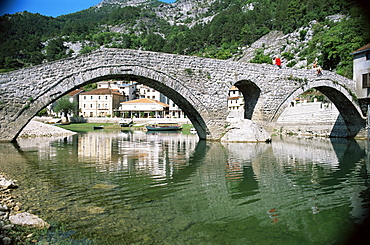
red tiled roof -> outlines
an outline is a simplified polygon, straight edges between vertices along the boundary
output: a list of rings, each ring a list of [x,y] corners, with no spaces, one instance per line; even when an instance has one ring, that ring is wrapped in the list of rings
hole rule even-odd
[[[368,50],[370,49],[370,44],[368,44],[360,48],[353,52],[351,53],[353,54],[358,53],[363,51]]]
[[[160,102],[159,101],[146,98],[141,98],[143,99],[139,99],[123,102],[120,103],[123,104],[130,104],[134,103],[138,104],[143,103],[147,104],[149,103],[153,103],[161,105],[165,107],[169,107],[169,105],[164,103]]]
[[[241,97],[229,97],[228,100],[237,100]]]
[[[98,88],[100,89],[96,89],[89,91],[81,93],[81,95],[110,95],[114,94],[117,95],[121,95],[122,97],[122,94],[117,91],[119,90],[115,90],[107,88]]]
[[[81,89],[76,89],[76,90],[69,92],[68,95],[72,97],[84,91]]]

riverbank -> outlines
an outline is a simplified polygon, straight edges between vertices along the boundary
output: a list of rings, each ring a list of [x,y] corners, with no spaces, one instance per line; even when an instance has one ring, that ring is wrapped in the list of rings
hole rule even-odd
[[[31,120],[21,132],[19,136],[24,138],[27,137],[59,137],[68,136],[76,134],[76,132],[75,132],[58,127],[40,122],[39,121]]]
[[[8,177],[3,173],[0,173],[0,244],[8,245],[13,244],[28,244],[29,242],[34,243],[38,242],[35,233],[40,233],[44,229],[48,229],[50,225],[35,215],[29,213],[22,210],[22,203],[16,202],[16,196],[12,193],[18,187],[15,180],[13,180]]]

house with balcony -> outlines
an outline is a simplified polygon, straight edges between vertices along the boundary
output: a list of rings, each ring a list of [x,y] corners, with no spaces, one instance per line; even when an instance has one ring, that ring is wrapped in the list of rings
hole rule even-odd
[[[79,93],[79,115],[85,117],[100,117],[113,116],[118,110],[121,102],[125,101],[125,96],[114,89],[104,88],[99,88],[87,92]]]

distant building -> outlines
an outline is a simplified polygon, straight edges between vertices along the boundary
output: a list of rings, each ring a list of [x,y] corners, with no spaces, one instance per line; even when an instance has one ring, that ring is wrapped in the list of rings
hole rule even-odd
[[[244,97],[236,86],[232,86],[230,90],[229,91],[228,106],[228,110],[231,111],[244,110]]]
[[[137,86],[139,93],[139,98],[148,98],[148,99],[160,101],[164,103],[161,99],[164,99],[162,98],[161,97],[161,93],[154,89],[145,85],[140,84]]]
[[[147,118],[151,117],[158,118],[163,118],[168,116],[169,112],[169,105],[158,101],[146,98],[141,98],[143,99],[139,99],[130,101],[122,102],[119,108],[119,110],[122,116],[128,118],[136,117],[139,118]]]
[[[134,100],[134,99],[138,99],[138,91],[137,89],[138,83],[134,81],[103,81],[97,83],[97,88],[106,88],[118,90],[118,92],[122,93],[125,97],[125,101]]]
[[[359,99],[368,98],[370,97],[370,44],[367,44],[367,45],[357,50],[352,53],[353,57],[353,78],[356,82],[356,94]]]
[[[80,115],[86,117],[96,117],[113,116],[118,109],[120,105],[125,99],[124,95],[120,93],[116,90],[107,88],[99,88],[94,90],[93,90],[79,94],[79,107]]]
[[[104,89],[112,90],[122,94],[124,98],[122,102],[130,102],[128,103],[121,104],[119,111],[121,116],[127,117],[131,117],[134,115],[137,117],[147,117],[151,116],[158,117],[185,118],[187,117],[184,113],[181,108],[176,105],[173,101],[158,91],[146,85],[140,84],[134,81],[103,81],[97,83],[97,90]],[[105,107],[105,103],[102,102],[98,103],[99,98],[93,97],[97,101],[93,102],[88,96],[86,101],[80,103],[80,115],[92,117],[91,115],[96,116],[113,115],[113,111],[106,112]],[[244,111],[244,97],[236,86],[232,86],[229,92],[228,103],[228,110],[233,111]],[[150,102],[146,101],[145,103],[140,99],[147,99],[152,101]],[[159,107],[157,103],[162,103]],[[154,108],[152,104],[156,104]],[[134,105],[138,108],[133,108]],[[94,96],[94,95],[87,94],[87,95]]]
[[[169,109],[169,117],[174,118],[185,118],[187,117],[184,113],[181,108],[176,105],[172,100],[168,99]]]
[[[84,92],[85,91],[81,89],[77,89],[75,90],[74,90],[67,94],[67,95],[71,97],[70,98],[69,100],[71,103],[76,102],[76,110],[75,110],[77,113],[78,114],[79,97],[79,94]]]

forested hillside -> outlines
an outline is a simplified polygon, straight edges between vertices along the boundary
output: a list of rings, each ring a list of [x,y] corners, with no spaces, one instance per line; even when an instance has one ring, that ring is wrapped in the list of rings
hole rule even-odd
[[[250,0],[179,0],[170,5],[154,0],[134,4],[127,0],[121,0],[119,5],[104,0],[101,4],[80,12],[55,18],[24,12],[0,17],[0,70],[5,71],[25,67],[84,53],[103,47],[138,49],[171,53],[201,56],[222,59],[230,59],[241,55],[242,47],[247,47],[263,36],[273,31],[281,31],[284,35],[298,30],[301,39],[306,41],[282,55],[287,61],[299,52],[299,59],[305,59],[309,65],[316,57],[325,69],[333,70],[348,77],[352,77],[352,58],[350,53],[370,42],[369,22],[366,16],[366,9],[352,0],[259,0],[258,2]],[[263,50],[256,50],[256,56],[251,62],[271,62]],[[334,15],[341,16],[339,19],[327,18]],[[311,35],[309,41],[306,36],[309,31]],[[298,62],[290,62],[291,67]]]

